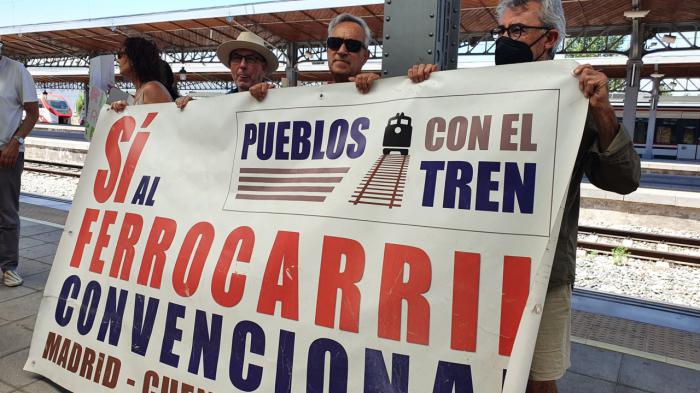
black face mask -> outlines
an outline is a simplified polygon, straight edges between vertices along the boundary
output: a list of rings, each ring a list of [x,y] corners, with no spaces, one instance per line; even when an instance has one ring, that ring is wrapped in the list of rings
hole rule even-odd
[[[545,33],[541,36],[530,45],[520,41],[514,40],[504,35],[496,40],[495,61],[496,65],[515,64],[536,61],[546,52],[546,48],[537,58],[533,59],[531,48],[534,45],[548,33]]]

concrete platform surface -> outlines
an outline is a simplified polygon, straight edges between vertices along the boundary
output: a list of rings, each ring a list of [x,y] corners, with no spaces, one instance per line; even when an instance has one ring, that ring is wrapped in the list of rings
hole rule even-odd
[[[700,161],[694,160],[661,160],[663,159],[647,160],[641,160],[641,166],[643,171],[647,171],[664,173],[668,173],[672,172],[676,173],[680,172],[689,175],[700,175]]]

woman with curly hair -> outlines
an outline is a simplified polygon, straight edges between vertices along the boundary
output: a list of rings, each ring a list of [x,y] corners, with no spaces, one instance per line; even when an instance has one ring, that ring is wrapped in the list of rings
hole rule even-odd
[[[123,77],[131,81],[136,86],[136,91],[134,97],[134,105],[170,102],[172,102],[172,98],[168,90],[161,82],[162,78],[162,74],[160,62],[159,51],[153,42],[141,37],[129,37],[124,40],[121,48],[117,53],[117,60],[120,72]],[[119,101],[112,103],[111,108],[116,111],[123,111],[128,104],[124,101]]]

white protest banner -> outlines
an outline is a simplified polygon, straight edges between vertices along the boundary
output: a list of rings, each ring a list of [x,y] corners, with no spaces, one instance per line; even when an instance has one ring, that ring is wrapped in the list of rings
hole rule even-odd
[[[559,61],[435,73],[421,85],[400,77],[378,81],[369,94],[359,94],[352,83],[273,90],[261,104],[245,93],[192,101],[183,112],[171,104],[129,107],[124,113],[103,111],[46,288],[25,369],[44,375],[69,390],[99,392],[416,392],[477,392],[524,391],[564,200],[588,107],[571,72],[575,62]]]

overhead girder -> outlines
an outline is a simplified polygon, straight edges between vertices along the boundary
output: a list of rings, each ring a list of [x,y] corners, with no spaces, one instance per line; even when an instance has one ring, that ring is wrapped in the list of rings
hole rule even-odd
[[[589,27],[567,29],[567,34],[560,49],[557,53],[564,54],[617,54],[624,55],[628,53],[632,26],[587,26]],[[667,51],[692,50],[700,49],[700,22],[690,22],[688,23],[662,23],[646,24],[642,23],[644,34],[642,38],[646,43],[642,55]],[[474,34],[462,34],[460,41],[460,55],[492,55],[495,50],[495,42],[489,33],[478,33]],[[668,44],[663,39],[663,35],[673,35],[676,40],[675,44]],[[581,48],[573,49],[572,44],[582,42]],[[618,47],[621,42],[623,47]],[[605,44],[600,47],[601,42]]]
[[[661,81],[661,91],[665,93],[669,92],[682,93],[695,93],[700,92],[700,78],[663,78]],[[229,90],[234,87],[232,81],[221,81],[214,80],[210,81],[178,81],[178,87],[181,92],[189,91],[208,90]],[[37,89],[65,89],[84,90],[86,82],[77,81],[37,81],[35,84]],[[609,80],[609,88],[611,93],[620,93],[624,92],[626,85],[624,79],[615,78]],[[653,88],[653,78],[641,78],[639,92],[651,93]],[[133,90],[134,86],[130,82],[122,81],[116,81],[117,87],[126,90]],[[299,85],[319,85],[324,83],[321,81],[299,81]],[[278,80],[271,82],[280,85]]]
[[[28,67],[53,67],[57,68],[64,67],[89,67],[89,57],[52,57],[48,58],[20,58],[15,60],[23,62]]]
[[[608,30],[606,35],[591,34],[604,32],[593,28],[574,32],[564,40],[561,50],[556,53],[568,55],[582,54],[625,55],[629,49],[629,36],[617,34],[614,29]],[[686,32],[663,30],[647,34],[644,55],[661,52],[693,50],[700,50],[700,25],[698,31]],[[219,63],[215,51],[216,47],[189,48],[184,51],[175,47],[163,50],[164,56],[176,63]],[[16,59],[33,67],[67,67],[82,66],[87,67],[89,57],[106,53],[76,53],[71,57],[67,56],[57,57],[17,57]],[[480,36],[470,35],[462,38],[459,48],[459,56],[488,55],[493,55],[495,50],[495,41],[489,36]],[[326,49],[323,43],[313,42],[304,42],[299,44],[297,55],[298,63],[324,61]],[[370,59],[377,59],[382,58],[382,45],[371,45],[370,50]],[[287,64],[285,49],[274,49],[281,64]],[[669,44],[664,41],[664,35],[673,35],[676,40],[676,44]],[[571,48],[574,41],[578,44],[576,49]],[[622,43],[623,48],[617,47]],[[158,42],[163,38],[156,38]]]
[[[170,63],[213,63],[218,62],[215,51],[208,50],[210,51],[198,51],[176,52],[177,51],[163,53],[164,59]]]
[[[662,91],[671,91],[694,92],[700,92],[700,78],[670,78],[662,80]]]
[[[700,78],[663,78],[660,82],[660,86],[662,93],[672,92],[683,93],[700,92]],[[624,79],[615,78],[613,79],[609,79],[609,92],[624,92],[626,87],[626,83]],[[653,89],[653,78],[640,78],[639,91],[646,93],[651,93]]]
[[[229,81],[178,81],[178,89],[181,94],[185,94],[190,91],[230,91],[235,85]],[[313,81],[299,81],[298,86],[312,86],[321,85],[325,82]],[[277,87],[281,87],[281,83],[278,79],[270,82]],[[133,90],[133,85],[126,85],[125,83],[124,88]],[[117,83],[117,87],[121,84]]]
[[[66,90],[79,90],[84,91],[86,88],[86,83],[77,81],[43,81],[39,82],[35,82],[36,89],[51,90],[59,90],[57,89]]]
[[[178,90],[183,94],[189,91],[213,90],[228,91],[234,87],[232,81],[178,81]],[[133,86],[130,88],[133,89]]]
[[[673,23],[665,24],[659,24],[652,27],[647,26],[648,35],[645,45],[645,54],[673,51],[700,49],[700,22],[694,23],[677,24]]]

